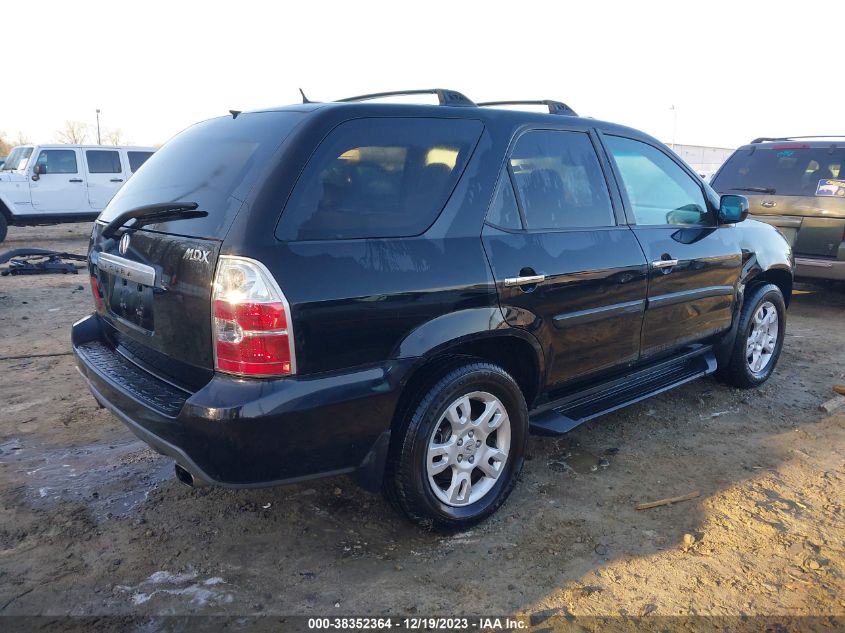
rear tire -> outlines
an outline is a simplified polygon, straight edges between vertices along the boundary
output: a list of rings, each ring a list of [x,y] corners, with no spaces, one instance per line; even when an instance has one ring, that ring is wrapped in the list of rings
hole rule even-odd
[[[8,227],[8,223],[5,216],[0,212],[0,244],[4,241],[7,235]]]
[[[497,365],[480,361],[470,361],[451,368],[412,404],[404,421],[395,429],[384,482],[385,497],[413,521],[428,529],[447,531],[464,529],[488,517],[502,505],[514,487],[523,465],[528,432],[528,411],[523,395],[512,377]]]
[[[726,367],[720,369],[720,375],[726,383],[741,388],[748,388],[760,386],[771,376],[781,353],[785,333],[786,319],[786,309],[783,296],[779,288],[773,284],[765,284],[750,288],[740,314],[738,327],[733,349]]]

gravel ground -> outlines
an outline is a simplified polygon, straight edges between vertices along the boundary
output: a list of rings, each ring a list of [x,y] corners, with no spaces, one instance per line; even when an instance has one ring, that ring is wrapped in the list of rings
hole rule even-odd
[[[523,479],[499,514],[471,531],[449,536],[421,532],[393,512],[379,496],[366,493],[344,478],[259,490],[188,489],[174,481],[171,461],[150,451],[110,414],[96,407],[69,355],[69,326],[92,309],[85,275],[0,278],[0,509],[0,614],[93,615],[226,614],[534,614],[533,624],[549,614],[585,616],[739,615],[845,615],[845,413],[823,414],[818,405],[832,397],[831,385],[845,380],[845,293],[842,288],[801,286],[789,311],[786,345],[776,374],[762,389],[740,392],[708,378],[599,419],[557,439],[531,437]],[[90,224],[12,229],[0,249],[39,246],[85,253]],[[700,491],[697,499],[639,512],[637,503]]]

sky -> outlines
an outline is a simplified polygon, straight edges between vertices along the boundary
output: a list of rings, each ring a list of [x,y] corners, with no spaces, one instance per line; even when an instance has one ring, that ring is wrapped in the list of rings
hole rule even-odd
[[[247,110],[298,102],[300,86],[312,100],[329,100],[365,93],[399,89],[441,87],[459,90],[475,101],[510,99],[553,99],[564,101],[580,114],[636,127],[667,142],[733,148],[761,135],[845,134],[842,32],[828,2],[685,1],[468,2],[432,0],[411,3],[363,0],[295,2],[156,0],[138,2],[86,0],[4,0],[0,13],[0,131],[13,140],[20,133],[37,143],[52,141],[68,119],[94,124],[98,108],[102,128],[120,128],[124,141],[141,145],[160,144],[191,123],[227,113],[229,109]]]

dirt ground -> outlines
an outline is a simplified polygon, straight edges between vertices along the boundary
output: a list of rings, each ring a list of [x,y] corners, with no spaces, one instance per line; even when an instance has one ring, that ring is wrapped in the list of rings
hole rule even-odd
[[[93,308],[86,275],[0,278],[0,614],[95,615],[201,614],[366,615],[432,614],[716,615],[845,615],[845,408],[828,416],[818,406],[833,396],[831,385],[845,379],[845,289],[800,286],[789,312],[785,349],[774,377],[760,390],[740,391],[707,378],[589,423],[558,439],[532,437],[522,480],[498,515],[468,532],[449,536],[422,532],[393,512],[380,496],[366,493],[344,478],[259,490],[188,489],[174,480],[171,461],[150,451],[108,412],[97,408],[69,354],[69,326]],[[90,224],[41,228],[12,228],[0,249],[41,246],[85,253]],[[636,511],[637,503],[700,491],[699,498],[665,507]]]

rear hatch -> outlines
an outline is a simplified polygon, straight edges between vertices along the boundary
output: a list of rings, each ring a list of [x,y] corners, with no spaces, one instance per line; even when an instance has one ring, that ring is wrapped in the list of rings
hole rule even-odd
[[[845,147],[835,143],[818,143],[783,142],[749,146],[739,149],[728,160],[710,184],[720,193],[736,193],[748,196],[750,212],[758,219],[776,226],[791,244],[796,255],[826,258],[836,258],[845,232]]]
[[[167,381],[192,390],[208,382],[214,369],[212,334],[211,296],[217,260],[225,238],[252,187],[259,180],[279,146],[304,116],[300,111],[274,111],[214,119],[188,128],[155,153],[118,193],[98,219],[92,237],[89,258],[102,300],[101,314],[112,344],[131,360]],[[145,219],[131,220],[111,235],[103,235],[107,226],[124,212],[164,203],[197,203],[193,217],[179,217],[178,211],[169,219],[145,224]]]

